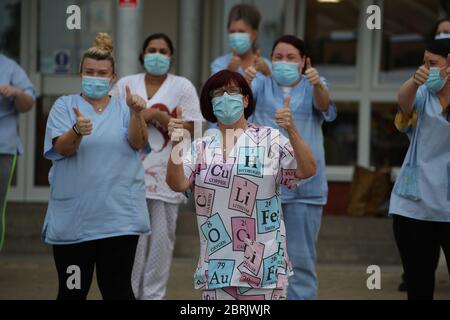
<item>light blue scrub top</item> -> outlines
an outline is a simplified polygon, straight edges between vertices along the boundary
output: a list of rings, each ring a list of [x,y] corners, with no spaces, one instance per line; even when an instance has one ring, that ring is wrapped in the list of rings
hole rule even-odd
[[[419,88],[414,105],[420,116],[416,130],[418,129],[417,146],[418,183],[421,200],[415,201],[404,198],[392,191],[389,211],[391,214],[395,214],[414,219],[429,221],[444,222],[450,222],[450,124],[443,115],[442,110],[438,96],[432,93],[424,85]],[[411,144],[401,170],[403,172],[411,151]]]
[[[125,100],[112,97],[109,104],[103,113],[98,115],[87,101],[79,95],[71,95],[59,98],[52,107],[47,123],[44,148],[44,156],[52,161],[53,165],[49,174],[50,190],[50,198],[43,229],[43,240],[49,244],[70,244],[93,240],[126,235],[141,235],[150,233],[149,216],[145,196],[144,170],[138,152],[128,144],[128,131],[130,112]],[[93,133],[83,138],[78,150],[73,156],[65,157],[57,153],[52,144],[52,140],[69,131],[76,121],[76,117],[72,109],[76,105],[81,113],[93,122]]]
[[[325,205],[327,201],[328,191],[326,176],[326,168],[324,150],[324,140],[322,130],[322,125],[324,121],[331,122],[335,120],[337,116],[336,106],[330,100],[330,105],[327,112],[321,112],[313,105],[313,87],[303,74],[301,81],[294,87],[290,90],[291,101],[290,105],[293,119],[303,139],[311,148],[317,162],[317,174],[313,177],[302,181],[297,189],[291,190],[283,187],[282,192],[282,199],[284,203],[301,203],[317,205]],[[261,125],[278,128],[275,118],[275,111],[283,106],[285,95],[282,88],[272,77],[264,77],[259,79],[255,79],[252,84],[252,89],[256,105],[254,113],[250,119],[250,122]],[[326,87],[328,83],[324,78],[320,78]],[[283,134],[287,136],[286,130],[282,130]]]
[[[18,117],[19,113],[15,107],[14,103],[14,99],[4,97],[0,94],[0,154],[6,154],[10,155],[23,154],[23,148],[18,133]],[[31,96],[35,101],[35,95],[34,88],[32,84],[23,69],[14,61],[1,54],[0,55],[0,86],[5,85],[10,85],[20,89],[25,93]]]
[[[232,57],[232,53],[231,53],[224,55],[217,58],[212,62],[211,67],[211,75],[213,75],[218,72],[227,68],[230,62]],[[243,75],[244,75],[244,71],[241,66],[237,69],[237,72]],[[270,61],[264,58],[265,63],[269,66],[270,70],[272,68],[271,63]],[[265,77],[262,73],[258,72],[257,71],[256,78],[263,78]]]

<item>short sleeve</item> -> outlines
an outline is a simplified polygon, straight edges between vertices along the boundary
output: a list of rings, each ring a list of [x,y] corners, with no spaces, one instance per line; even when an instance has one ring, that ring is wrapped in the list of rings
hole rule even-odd
[[[328,109],[326,112],[320,112],[323,118],[326,122],[333,122],[337,117],[337,109],[335,104],[331,99],[331,97],[330,96],[330,101]],[[324,77],[320,77],[321,80],[324,85],[328,90],[329,92],[329,86],[328,82]],[[317,109],[316,105],[315,108]]]
[[[24,71],[20,66],[15,63],[14,64],[13,72],[12,74],[11,85],[22,90],[22,91],[28,95],[30,95],[35,101],[35,92],[34,87],[33,85]]]
[[[178,104],[182,107],[183,115],[183,120],[188,121],[204,121],[200,109],[200,104],[198,95],[196,90],[192,83],[188,79],[184,79],[183,83],[182,94],[180,98],[180,103]]]
[[[183,155],[183,164],[185,177],[189,180],[190,189],[193,191],[196,175],[200,172],[202,165],[202,161],[204,153],[204,144],[200,138],[191,143],[190,146]]]
[[[290,189],[294,189],[298,186],[299,182],[295,175],[297,167],[297,161],[295,157],[293,148],[289,140],[284,136],[281,133],[278,140],[279,146],[279,169],[277,177],[277,183],[285,186]]]
[[[44,144],[44,157],[50,160],[56,161],[65,157],[57,153],[53,146],[53,140],[58,137],[64,134],[70,130],[75,122],[75,118],[70,115],[66,99],[69,97],[61,97],[55,102],[50,111],[49,116],[47,121],[45,137]]]

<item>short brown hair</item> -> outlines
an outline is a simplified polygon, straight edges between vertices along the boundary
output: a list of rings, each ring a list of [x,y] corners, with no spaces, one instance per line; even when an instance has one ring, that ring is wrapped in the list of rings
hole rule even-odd
[[[258,30],[260,23],[261,19],[261,15],[259,11],[255,6],[247,4],[238,4],[233,7],[230,11],[228,19],[228,28],[230,28],[231,23],[234,21],[242,20],[254,30]]]
[[[80,69],[80,74],[82,71],[83,65],[85,58],[89,58],[97,60],[108,60],[112,63],[113,73],[115,73],[115,60],[112,53],[113,51],[113,43],[112,39],[110,35],[106,33],[98,33],[95,40],[94,45],[86,51],[84,53],[81,60]]]
[[[233,83],[242,90],[242,95],[248,97],[248,106],[244,110],[244,115],[247,120],[253,113],[255,108],[255,106],[252,91],[250,87],[244,77],[239,73],[227,70],[222,70],[212,76],[208,79],[203,87],[201,94],[200,101],[200,106],[203,117],[209,122],[216,123],[217,119],[213,112],[212,99],[210,93],[214,90],[225,86]]]

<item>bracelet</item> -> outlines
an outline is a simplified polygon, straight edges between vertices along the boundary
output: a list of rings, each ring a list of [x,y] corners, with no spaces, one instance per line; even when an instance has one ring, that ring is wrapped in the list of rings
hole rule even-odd
[[[82,135],[79,131],[76,126],[76,124],[74,124],[72,128],[74,132],[75,132],[77,136],[81,136]]]

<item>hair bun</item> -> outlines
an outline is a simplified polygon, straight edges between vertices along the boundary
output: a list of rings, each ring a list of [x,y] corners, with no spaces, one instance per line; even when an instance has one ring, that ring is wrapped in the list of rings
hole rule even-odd
[[[111,53],[112,53],[113,49],[113,43],[112,39],[110,35],[106,33],[98,33],[96,36],[96,38],[94,44],[95,47],[103,51],[107,51]]]

